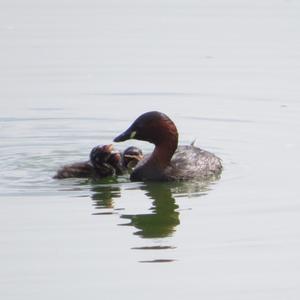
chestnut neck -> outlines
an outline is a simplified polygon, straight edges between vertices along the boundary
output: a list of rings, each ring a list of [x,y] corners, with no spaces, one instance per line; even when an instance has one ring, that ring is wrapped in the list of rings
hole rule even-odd
[[[173,134],[163,139],[155,144],[155,148],[148,161],[149,166],[150,166],[154,167],[159,170],[164,170],[169,164],[173,155],[177,148],[178,142],[178,136],[177,131],[175,135],[173,132]]]
[[[177,129],[175,125],[168,117],[164,116],[164,118],[156,123],[156,127],[150,131],[148,131],[148,139],[144,138],[140,140],[148,141],[154,144],[155,148],[153,152],[149,158],[144,161],[141,165],[137,166],[132,173],[130,178],[134,181],[145,180],[160,180],[164,179],[165,175],[164,173],[166,168],[170,165],[171,159],[177,148],[178,142],[178,133]]]

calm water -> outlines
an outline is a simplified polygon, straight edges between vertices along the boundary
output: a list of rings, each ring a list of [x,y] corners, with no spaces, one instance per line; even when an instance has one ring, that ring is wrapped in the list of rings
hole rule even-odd
[[[100,1],[86,0],[68,1],[2,0],[0,4],[0,173],[0,299],[184,299],[300,299],[300,197],[299,186],[300,116],[300,6],[298,1],[177,0],[173,1]],[[130,183],[127,176],[95,182],[80,179],[56,180],[51,178],[60,165],[87,159],[90,149],[97,144],[109,143],[141,113],[154,109],[165,112],[176,122],[180,133],[180,144],[189,143],[195,139],[197,145],[215,153],[223,159],[225,170],[218,182],[162,183]],[[116,145],[120,150],[135,143],[148,153],[152,150],[151,144],[131,141]]]

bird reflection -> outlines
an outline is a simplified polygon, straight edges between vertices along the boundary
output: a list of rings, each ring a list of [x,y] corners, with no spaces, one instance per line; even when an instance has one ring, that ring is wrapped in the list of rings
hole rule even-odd
[[[177,183],[155,182],[149,182],[139,186],[138,188],[145,191],[145,195],[152,200],[152,205],[148,213],[140,214],[121,214],[120,218],[129,220],[129,222],[125,224],[120,224],[123,226],[134,226],[137,230],[134,234],[144,238],[162,238],[172,235],[176,227],[180,224],[178,206],[175,202],[173,194],[177,197],[199,195],[205,194],[208,189],[208,183]],[[121,197],[120,184],[100,184],[92,187],[93,194],[92,197],[96,209],[101,209],[101,212],[94,213],[94,215],[112,214],[117,212],[114,208],[114,200]],[[104,209],[110,209],[109,212],[102,210]]]
[[[120,189],[118,185],[114,185],[110,183],[103,184],[103,183],[99,185],[92,185],[92,192],[93,192],[92,196],[92,200],[94,200],[94,207],[97,209],[105,209],[105,208],[109,209],[113,209],[114,207],[114,200],[121,197],[121,193]],[[102,212],[95,213],[92,215],[96,215],[107,214],[107,211],[106,213],[102,211]]]
[[[146,191],[145,195],[154,200],[150,209],[151,213],[149,214],[133,214],[131,215],[127,214],[121,215],[121,218],[130,220],[130,222],[124,225],[133,226],[139,230],[135,234],[141,237],[146,238],[153,238],[166,237],[170,235],[174,232],[176,226],[180,223],[179,218],[179,212],[175,210],[178,208],[170,188],[166,183],[160,183],[148,183],[140,188]]]

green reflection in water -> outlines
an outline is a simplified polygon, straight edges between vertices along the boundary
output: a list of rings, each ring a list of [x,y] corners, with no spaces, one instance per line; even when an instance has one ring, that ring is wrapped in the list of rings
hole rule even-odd
[[[176,210],[178,207],[172,194],[170,187],[164,183],[148,183],[141,187],[141,189],[146,191],[145,195],[154,200],[150,209],[150,214],[144,214],[122,215],[121,214],[121,218],[130,220],[130,222],[125,225],[133,226],[139,230],[135,234],[140,236],[144,238],[156,238],[170,236],[168,235],[172,234],[176,226],[180,223],[179,218],[179,214]]]
[[[121,214],[119,209],[120,218],[129,220],[129,222],[125,224],[120,224],[123,226],[132,226],[139,230],[133,233],[143,238],[161,238],[170,236],[174,232],[176,227],[180,224],[178,206],[175,201],[175,197],[191,197],[204,195],[208,190],[209,182],[174,182],[170,183],[162,182],[150,182],[137,185],[135,188],[145,191],[145,196],[149,198],[152,202],[149,213],[137,214]],[[110,181],[105,182],[101,181],[101,184],[92,186],[94,205],[96,209],[100,209],[101,211],[93,214],[96,215],[100,215],[117,213],[114,207],[114,200],[121,197],[121,184],[116,181],[114,183]]]
[[[114,199],[118,198],[121,196],[121,192],[119,187],[111,186],[101,186],[93,188],[94,193],[95,192],[92,196],[92,198],[95,202],[94,201],[94,205],[96,209],[113,208],[114,206]]]
[[[114,207],[114,199],[120,198],[121,196],[121,190],[119,184],[123,181],[119,181],[116,177],[107,177],[109,178],[104,178],[100,180],[92,182],[92,187],[91,189],[93,193],[92,196],[92,200],[94,200],[94,205],[96,209],[104,209],[109,208],[113,209]],[[104,213],[100,212],[101,213],[95,213],[92,215],[97,215],[106,214],[108,213]]]
[[[174,256],[174,252],[165,252],[178,248],[173,245],[164,245],[163,240],[169,244],[168,239],[162,239],[170,236],[175,232],[176,228],[180,223],[180,211],[175,199],[182,197],[188,198],[193,197],[199,197],[206,194],[209,189],[210,182],[160,182],[138,183],[129,183],[128,178],[108,179],[99,181],[92,184],[92,198],[94,202],[95,209],[97,210],[94,215],[118,214],[121,219],[129,220],[127,224],[118,224],[124,226],[131,226],[138,230],[133,233],[142,238],[150,240],[153,239],[155,243],[130,248],[137,251],[142,250],[151,252],[152,259],[140,260],[139,263],[169,263],[178,260],[173,257],[167,257],[170,255]],[[151,202],[150,207],[146,213],[134,214],[129,214],[121,213],[127,208],[115,208],[115,201],[121,198],[121,193],[129,193],[133,190],[140,190],[144,191],[144,197],[148,198]],[[164,257],[160,257],[164,253]],[[153,260],[153,255],[156,256]],[[160,239],[158,244],[158,238]]]

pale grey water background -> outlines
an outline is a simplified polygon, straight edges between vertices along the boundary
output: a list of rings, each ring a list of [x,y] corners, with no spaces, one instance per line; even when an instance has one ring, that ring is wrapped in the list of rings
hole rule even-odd
[[[233,1],[165,1],[106,1],[78,0],[16,1],[0,0],[0,171],[0,299],[183,299],[300,299],[300,194],[299,190],[300,110],[300,5],[298,1]],[[108,143],[141,113],[153,109],[165,112],[176,122],[180,132],[180,142],[187,143],[196,139],[196,144],[214,152],[224,160],[225,171],[219,181],[206,187],[196,184],[151,186],[139,183],[131,183],[125,178],[95,185],[83,180],[56,181],[50,178],[61,164],[86,159],[91,147],[100,143]],[[147,222],[161,225],[147,232]],[[137,142],[146,151],[151,151],[151,145]],[[123,149],[132,142],[117,145]]]

